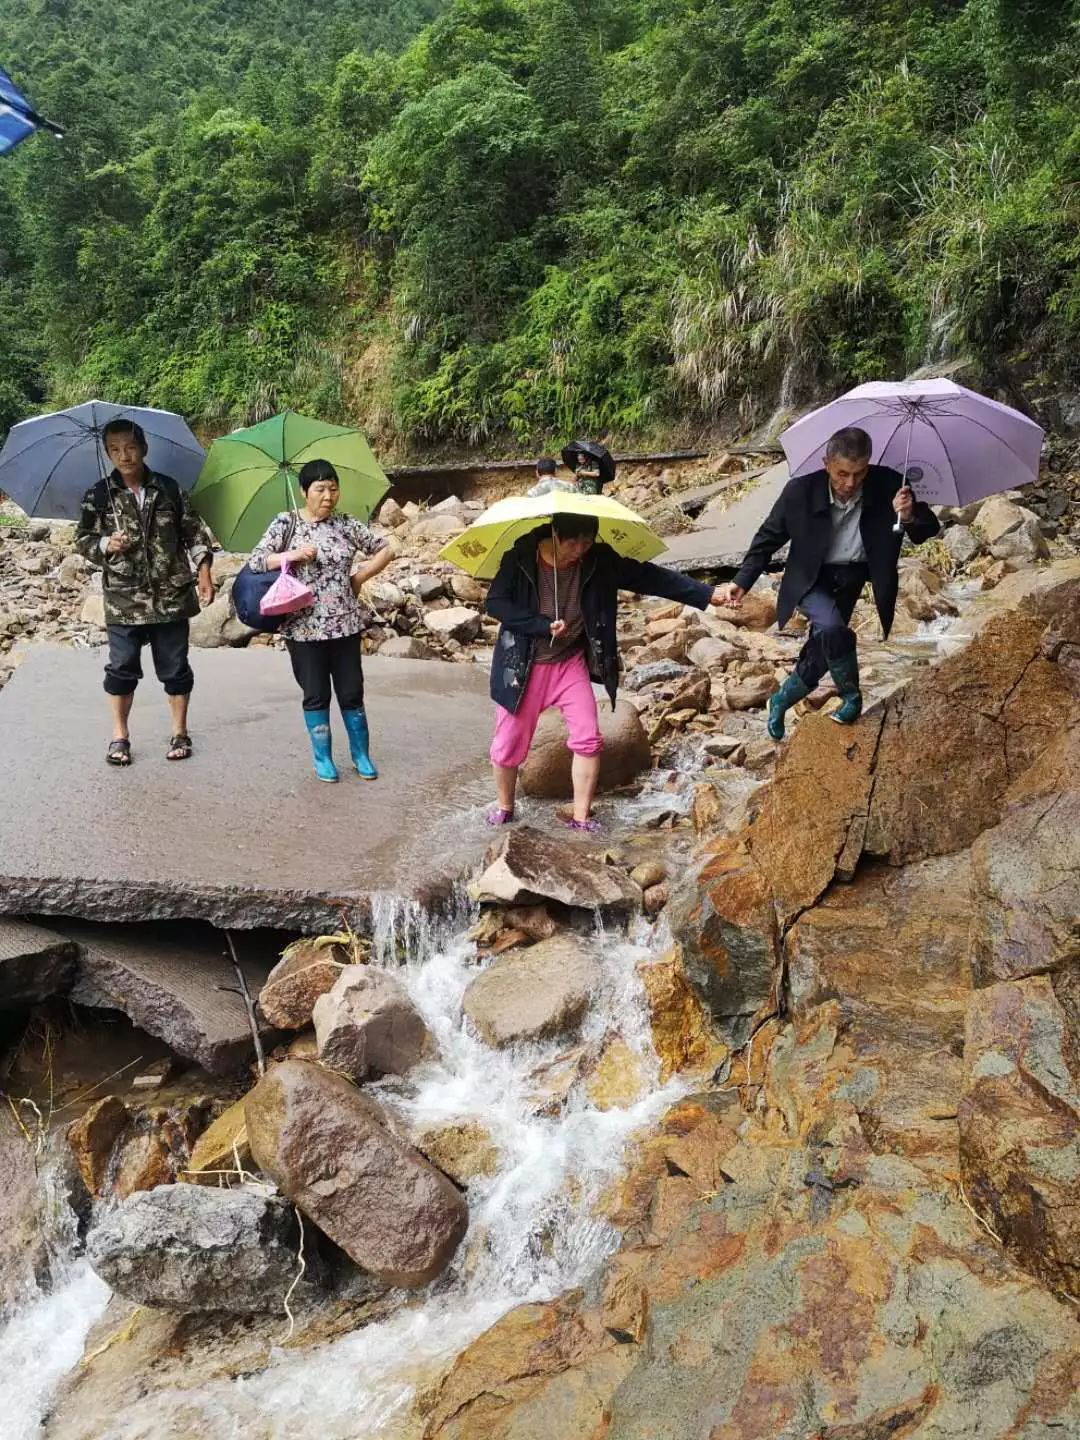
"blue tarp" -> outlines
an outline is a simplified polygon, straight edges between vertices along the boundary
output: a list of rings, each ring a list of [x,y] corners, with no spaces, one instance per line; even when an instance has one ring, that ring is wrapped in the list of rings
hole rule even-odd
[[[6,71],[0,69],[0,155],[8,153],[37,129],[43,127],[59,134],[58,129],[38,115],[24,95],[17,88]]]

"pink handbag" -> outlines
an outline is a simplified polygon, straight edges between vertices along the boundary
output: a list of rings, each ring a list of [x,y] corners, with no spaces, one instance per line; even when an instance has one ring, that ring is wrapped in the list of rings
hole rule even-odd
[[[280,576],[270,587],[262,598],[259,607],[261,614],[269,616],[291,614],[308,607],[313,603],[314,597],[312,590],[303,582],[291,574],[288,562],[282,564]]]

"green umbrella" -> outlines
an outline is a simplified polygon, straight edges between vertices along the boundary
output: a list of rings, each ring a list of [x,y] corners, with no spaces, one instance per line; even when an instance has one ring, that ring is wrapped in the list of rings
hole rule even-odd
[[[366,522],[390,485],[361,431],[355,428],[331,425],[288,410],[270,419],[214,441],[189,499],[225,549],[239,553],[253,549],[276,514],[301,503],[296,473],[308,460],[323,459],[332,462],[340,481],[342,510]]]

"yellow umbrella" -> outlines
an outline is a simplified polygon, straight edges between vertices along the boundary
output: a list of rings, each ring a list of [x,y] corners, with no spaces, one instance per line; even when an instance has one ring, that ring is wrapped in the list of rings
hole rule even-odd
[[[598,539],[626,558],[641,561],[651,560],[666,550],[665,544],[640,517],[614,499],[604,496],[555,491],[536,497],[510,497],[491,505],[462,535],[455,537],[439,554],[477,579],[494,579],[504,555],[521,537],[551,521],[559,513],[595,516],[599,522]]]

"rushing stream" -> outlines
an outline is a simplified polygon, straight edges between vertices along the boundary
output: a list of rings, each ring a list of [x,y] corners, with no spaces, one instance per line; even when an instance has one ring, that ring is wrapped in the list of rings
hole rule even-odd
[[[464,913],[441,922],[388,896],[376,900],[373,963],[397,968],[436,1039],[439,1056],[402,1079],[380,1081],[369,1089],[411,1129],[478,1120],[499,1149],[497,1173],[469,1185],[470,1228],[450,1270],[430,1291],[401,1297],[401,1307],[390,1316],[316,1348],[272,1351],[264,1371],[241,1380],[218,1381],[187,1391],[156,1394],[113,1417],[97,1440],[154,1440],[198,1434],[204,1440],[354,1440],[357,1436],[412,1440],[420,1430],[411,1402],[418,1389],[431,1383],[462,1348],[515,1304],[548,1299],[588,1278],[618,1241],[617,1233],[597,1213],[597,1202],[619,1172],[629,1137],[655,1120],[684,1090],[678,1079],[661,1087],[637,965],[663,937],[642,932],[641,943],[606,934],[598,923],[588,939],[604,976],[577,1044],[597,1046],[616,1033],[640,1059],[642,1097],[628,1109],[597,1110],[577,1083],[560,1110],[540,1115],[537,1072],[567,1051],[566,1041],[494,1050],[475,1038],[461,1018],[462,994],[479,969],[474,946],[466,937],[472,916]],[[109,1291],[78,1261],[48,1294],[20,1312],[0,1338],[0,1382],[7,1396],[14,1383],[25,1427],[16,1437],[35,1437],[58,1383],[82,1355],[86,1334],[105,1306]]]

